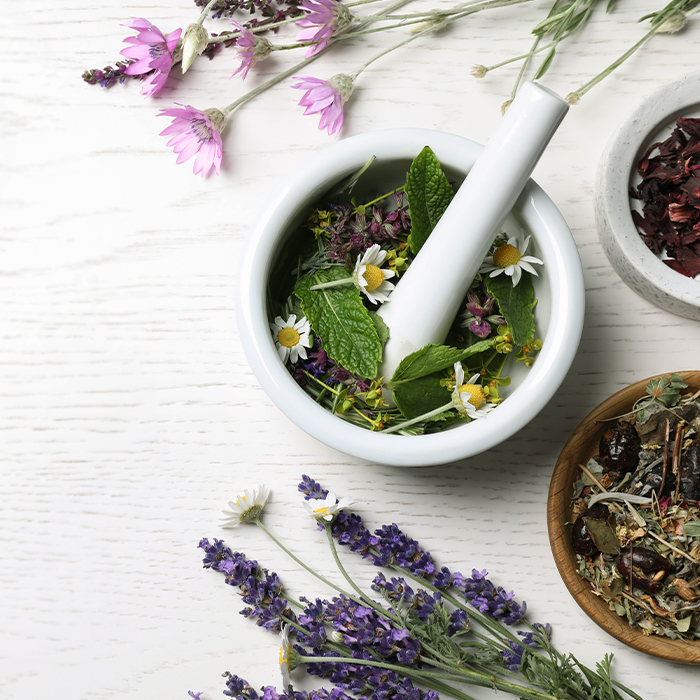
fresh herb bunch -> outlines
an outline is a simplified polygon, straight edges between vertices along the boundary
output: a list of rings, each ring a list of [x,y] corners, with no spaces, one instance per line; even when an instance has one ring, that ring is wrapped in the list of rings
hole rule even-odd
[[[155,95],[166,83],[170,72],[176,65],[186,72],[198,56],[214,57],[220,49],[235,46],[240,64],[234,74],[245,78],[253,67],[275,51],[299,49],[305,51],[305,57],[293,67],[278,74],[224,107],[164,109],[158,115],[172,117],[173,123],[160,134],[172,136],[168,143],[178,155],[178,164],[195,156],[195,173],[205,176],[213,169],[219,174],[223,151],[222,134],[232,113],[261,92],[291,77],[299,81],[291,87],[304,91],[299,104],[305,108],[305,114],[321,114],[319,128],[335,135],[342,129],[344,105],[351,98],[357,78],[368,66],[392,51],[429,36],[434,40],[440,29],[482,11],[499,10],[536,0],[466,0],[445,9],[422,9],[408,14],[398,11],[412,0],[399,0],[375,13],[361,14],[354,9],[377,0],[355,0],[346,3],[331,0],[194,0],[201,12],[199,18],[186,28],[164,33],[147,19],[139,18],[125,24],[138,32],[124,41],[130,45],[121,52],[127,59],[101,69],[86,70],[82,77],[87,83],[108,87],[134,77],[143,81],[141,92],[147,96]],[[524,77],[540,79],[550,70],[564,42],[585,26],[602,4],[599,0],[549,0],[545,18],[533,27],[534,42],[529,52],[490,66],[477,65],[471,70],[474,77],[483,78],[491,71],[509,64],[521,64],[511,94],[501,109],[507,109]],[[381,50],[352,71],[324,79],[300,74],[303,69],[337,43],[367,34],[394,30],[407,32],[398,42]],[[661,10],[643,16],[639,21],[651,25],[646,33],[607,68],[566,97],[574,105],[593,87],[617,68],[656,33],[676,33],[684,28],[690,16],[696,12],[700,0],[670,0]],[[293,24],[302,29],[292,43],[274,44],[262,35]],[[206,18],[228,22],[225,30],[211,34],[202,26]],[[606,0],[605,12],[609,13],[615,8],[616,0]],[[531,61],[538,56],[543,56],[537,68],[530,72]]]
[[[579,574],[590,583],[591,589],[634,628],[673,639],[700,640],[700,402],[697,395],[681,395],[688,386],[679,374],[673,374],[649,381],[644,398],[637,402],[630,413],[606,428],[600,439],[599,451],[582,470],[573,492],[575,521],[571,530],[572,545],[579,559]]]
[[[378,377],[384,345],[391,332],[377,311],[390,296],[394,283],[409,267],[454,196],[454,190],[434,153],[427,147],[413,160],[403,186],[360,205],[347,191],[358,183],[359,174],[331,200],[312,207],[306,224],[291,236],[272,271],[268,310],[273,336],[280,355],[299,384],[326,409],[366,428],[410,435],[435,432],[455,423],[481,418],[501,402],[500,388],[511,383],[504,371],[509,356],[529,367],[543,342],[535,338],[534,289],[531,276],[540,260],[525,254],[529,239],[498,237],[466,296],[462,313],[455,318],[445,344],[428,345],[404,358],[391,377]],[[386,388],[392,392],[392,405],[382,396]]]
[[[528,622],[525,603],[490,580],[486,571],[473,570],[467,576],[437,564],[431,554],[392,523],[370,532],[359,515],[347,511],[353,500],[339,499],[305,474],[299,486],[306,510],[326,536],[333,558],[347,589],[330,582],[313,567],[302,562],[260,520],[270,490],[265,487],[247,491],[229,504],[224,527],[255,524],[299,565],[335,592],[334,598],[292,598],[277,575],[218,540],[203,539],[198,545],[204,552],[203,567],[223,573],[226,583],[240,590],[246,607],[240,612],[265,629],[281,634],[280,660],[282,688],[268,686],[257,693],[246,680],[227,672],[225,695],[242,700],[349,700],[356,698],[378,700],[438,700],[441,694],[461,700],[473,700],[464,687],[471,685],[507,692],[525,700],[622,700],[626,696],[641,700],[639,696],[610,677],[611,655],[606,655],[593,671],[578,662],[571,654],[561,654],[553,645],[550,625]],[[363,590],[348,574],[341,561],[338,545],[344,546],[383,569],[371,582],[372,594]],[[331,684],[332,688],[307,692],[294,690],[291,679],[299,667]]]

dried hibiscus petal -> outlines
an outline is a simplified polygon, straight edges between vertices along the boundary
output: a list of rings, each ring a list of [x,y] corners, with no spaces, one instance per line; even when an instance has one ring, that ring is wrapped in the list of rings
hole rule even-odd
[[[700,118],[679,118],[672,133],[666,140],[655,143],[643,154],[637,165],[637,171],[642,179],[638,186],[631,188],[630,196],[642,202],[642,212],[632,211],[633,220],[648,248],[655,254],[665,253],[667,257],[664,261],[669,267],[688,277],[694,277],[700,274],[700,250],[692,248],[698,243],[700,227],[700,142]]]

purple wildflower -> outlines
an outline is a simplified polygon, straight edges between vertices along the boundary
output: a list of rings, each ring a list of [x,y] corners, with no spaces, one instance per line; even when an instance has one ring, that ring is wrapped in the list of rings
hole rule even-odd
[[[338,134],[342,128],[343,120],[343,106],[353,92],[353,78],[345,74],[338,74],[326,81],[310,76],[295,76],[299,83],[292,85],[293,88],[306,91],[298,104],[305,107],[304,115],[322,113],[319,125],[320,130],[326,129],[329,135]]]
[[[408,585],[404,579],[392,577],[388,582],[383,573],[378,573],[371,586],[372,589],[384,594],[391,602],[396,603],[402,602],[408,605],[413,601],[415,594],[412,588]]]
[[[188,695],[194,700],[201,700],[201,696],[203,693],[203,691],[196,692],[190,691],[188,691]]]
[[[218,571],[223,571],[222,566],[228,564],[233,558],[233,553],[231,549],[224,545],[223,540],[214,539],[214,544],[212,545],[207,538],[203,538],[200,542],[198,546],[205,551],[205,556],[203,562],[204,568],[211,568]]]
[[[296,37],[297,42],[314,42],[308,49],[306,53],[307,58],[317,54],[327,47],[331,38],[335,35],[343,32],[352,23],[352,15],[348,8],[335,0],[304,0],[298,7],[307,14],[297,22],[297,25],[304,28]]]
[[[532,648],[544,647],[551,636],[551,627],[548,623],[544,624],[538,623],[533,624],[534,631],[526,632],[521,631],[517,633],[524,638],[522,643]]]
[[[304,644],[314,649],[320,648],[327,640],[326,628],[323,622],[324,610],[324,605],[322,600],[318,599],[313,603],[302,597],[301,600],[307,604],[302,614],[298,616],[298,622],[304,629],[304,631],[297,630],[296,638],[299,643]]]
[[[179,109],[162,109],[157,116],[168,116],[173,118],[173,123],[159,134],[172,136],[166,146],[173,147],[174,152],[178,154],[177,164],[181,164],[196,155],[194,166],[194,174],[201,174],[204,179],[213,167],[219,175],[223,150],[221,134],[226,124],[226,115],[221,111],[215,108],[201,111],[189,105],[180,105]]]
[[[226,679],[226,690],[223,691],[223,694],[229,697],[233,697],[239,700],[258,700],[259,696],[257,692],[251,687],[247,681],[236,675],[227,672],[223,675]]]
[[[177,29],[166,36],[148,20],[143,18],[135,18],[123,25],[137,31],[137,35],[125,38],[123,42],[132,44],[119,53],[132,61],[126,68],[125,73],[129,75],[148,75],[141,89],[142,95],[151,96],[157,93],[165,84],[174,62],[173,53],[183,30]]]
[[[527,607],[525,601],[521,605],[514,601],[514,592],[506,593],[502,587],[497,587],[486,578],[488,572],[484,570],[480,572],[473,568],[471,578],[465,579],[460,589],[464,596],[476,609],[494,619],[508,625],[518,622],[524,615]]]
[[[474,334],[481,338],[485,338],[489,336],[492,330],[491,324],[499,325],[506,323],[502,316],[493,313],[495,302],[495,298],[488,293],[483,299],[475,293],[470,291],[467,296],[468,302],[466,306],[466,310],[463,314],[461,326],[466,327]]]
[[[382,526],[374,532],[379,539],[376,548],[379,553],[374,557],[384,565],[388,562],[394,563],[417,576],[428,577],[435,573],[436,569],[429,552],[424,552],[417,541],[405,535],[396,524]]]
[[[130,65],[131,61],[122,62],[120,61],[115,64],[117,67],[107,66],[102,69],[92,69],[84,71],[82,75],[82,79],[89,84],[93,85],[98,84],[105,88],[110,87],[117,82],[123,84],[129,76],[127,76],[126,69]]]
[[[240,64],[238,68],[232,75],[232,77],[240,73],[242,80],[246,78],[251,68],[257,63],[267,58],[272,50],[272,45],[265,37],[257,37],[249,30],[233,20],[230,21],[240,33],[236,42]]]

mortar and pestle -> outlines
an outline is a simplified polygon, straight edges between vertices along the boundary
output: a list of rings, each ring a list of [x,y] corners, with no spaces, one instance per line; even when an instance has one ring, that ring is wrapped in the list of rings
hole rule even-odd
[[[533,83],[525,83],[485,147],[459,136],[425,129],[390,129],[359,135],[339,142],[310,158],[286,180],[249,234],[239,273],[237,316],[240,337],[247,359],[264,389],[281,410],[307,433],[337,450],[370,461],[399,466],[414,466],[446,463],[478,454],[504,441],[525,426],[550,400],[563,380],[575,356],[583,324],[584,287],[579,255],[565,220],[547,195],[528,177],[568,109],[567,103],[550,91]],[[528,251],[545,262],[535,283],[537,335],[544,343],[532,368],[514,367],[508,397],[485,418],[428,435],[406,436],[366,431],[325,410],[298,386],[278,356],[269,329],[266,301],[268,276],[283,243],[305,219],[308,208],[373,157],[377,158],[354,191],[361,202],[363,186],[369,193],[402,185],[412,159],[428,144],[451,179],[463,183],[434,230],[379,311],[390,330],[380,374],[389,377],[403,357],[429,343],[442,343],[496,234],[503,230],[533,237]]]

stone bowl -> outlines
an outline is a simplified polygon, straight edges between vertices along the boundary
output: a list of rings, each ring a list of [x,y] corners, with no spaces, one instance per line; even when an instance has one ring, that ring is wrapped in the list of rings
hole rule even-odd
[[[556,392],[567,373],[578,348],[584,317],[584,282],[578,252],[564,218],[542,189],[530,179],[503,227],[506,232],[525,231],[532,235],[531,252],[545,262],[539,277],[535,279],[537,334],[544,345],[531,369],[516,365],[511,372],[512,384],[504,401],[485,418],[428,435],[406,436],[369,431],[349,423],[316,403],[293,379],[276,352],[269,326],[266,298],[268,279],[274,262],[286,238],[303,222],[308,207],[375,156],[376,161],[354,190],[355,195],[383,193],[403,184],[412,159],[427,145],[432,148],[451,179],[461,183],[483,147],[465,138],[437,131],[411,128],[376,131],[342,140],[313,156],[272,189],[271,202],[249,233],[239,272],[237,311],[239,333],[245,354],[258,380],[271,399],[294,423],[316,439],[346,454],[372,462],[398,466],[417,466],[447,463],[479,454],[510,438],[538,414]]]
[[[688,278],[666,266],[644,243],[633,221],[631,213],[633,202],[629,195],[630,186],[636,183],[636,166],[640,158],[652,144],[669,136],[669,130],[679,116],[700,118],[700,72],[691,74],[661,87],[649,94],[621,124],[613,134],[599,163],[594,187],[595,219],[602,246],[612,266],[624,282],[639,295],[658,307],[679,316],[700,320],[700,279]]]
[[[668,660],[690,664],[700,664],[700,641],[674,640],[656,635],[645,635],[642,630],[630,627],[627,621],[609,608],[606,602],[592,593],[588,582],[578,574],[578,560],[571,543],[571,523],[574,518],[572,506],[573,485],[580,470],[578,465],[585,464],[597,453],[600,438],[607,426],[603,421],[622,415],[630,411],[637,400],[646,395],[646,387],[652,376],[622,389],[605,400],[590,413],[572,433],[562,451],[552,474],[548,498],[547,519],[550,544],[555,562],[564,583],[576,602],[595,623],[621,642],[639,651]],[[700,371],[678,371],[693,392],[700,390]]]

